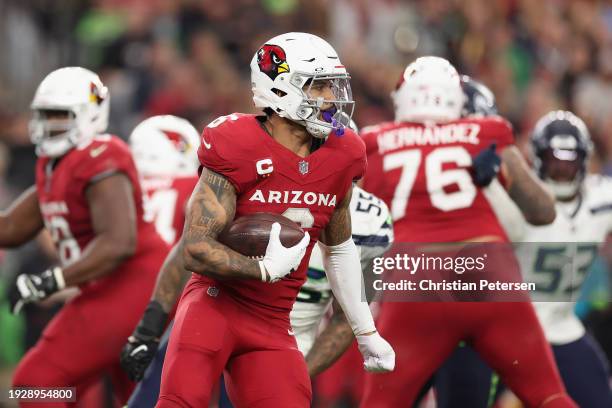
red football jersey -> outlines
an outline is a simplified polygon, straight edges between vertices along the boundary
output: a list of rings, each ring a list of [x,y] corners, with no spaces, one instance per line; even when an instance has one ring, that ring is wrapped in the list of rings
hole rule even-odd
[[[258,313],[273,319],[281,318],[284,324],[288,324],[288,316],[300,287],[304,281],[311,250],[320,233],[326,226],[337,205],[341,202],[352,185],[353,180],[361,178],[366,168],[365,147],[363,141],[352,131],[347,130],[343,136],[331,135],[323,145],[305,158],[300,157],[277,142],[262,128],[259,118],[254,115],[234,114],[215,119],[203,132],[202,141],[198,153],[200,161],[203,166],[224,176],[233,184],[237,192],[236,217],[257,212],[268,212],[281,214],[301,225],[304,230],[309,232],[311,239],[307,252],[298,269],[278,282],[271,284],[253,280],[218,281],[217,285],[251,308],[258,308]]]
[[[145,221],[143,216],[142,193],[135,166],[128,146],[120,139],[114,136],[104,135],[95,138],[91,143],[73,149],[59,159],[39,158],[36,165],[36,185],[40,207],[46,227],[50,232],[58,252],[61,264],[65,266],[79,259],[82,252],[95,236],[85,189],[91,183],[118,172],[125,174],[129,179],[132,185],[138,225],[138,244],[136,254],[121,265],[120,269],[129,269],[129,262],[148,251],[167,251],[167,247],[157,234],[153,225]],[[155,276],[158,269],[137,272]],[[97,282],[105,281],[111,275],[99,278]]]
[[[472,157],[492,143],[496,143],[498,153],[514,142],[510,123],[499,117],[461,119],[450,123],[430,126],[414,123],[390,122],[364,129],[363,136],[366,145],[368,161],[368,171],[364,178],[364,189],[383,199],[390,208],[394,223],[396,242],[452,242],[487,236],[493,236],[505,241],[506,235],[481,189],[473,184],[469,169],[472,163]]]
[[[192,177],[143,178],[141,181],[142,187],[145,193],[144,197],[145,219],[154,223],[157,231],[164,240],[171,245],[175,244],[180,238],[182,234],[185,218],[185,210],[189,199],[194,188],[198,181],[197,174]]]

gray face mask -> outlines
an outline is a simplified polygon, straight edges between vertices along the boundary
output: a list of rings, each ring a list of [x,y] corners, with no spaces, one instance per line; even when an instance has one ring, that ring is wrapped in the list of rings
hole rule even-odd
[[[29,129],[31,142],[36,145],[36,155],[46,157],[60,157],[77,144],[78,129],[75,116],[73,112],[69,112],[69,115],[64,119],[50,119],[41,111],[35,110],[33,117],[29,124]]]
[[[315,137],[320,138],[325,138],[333,132],[339,136],[343,134],[345,128],[349,126],[353,114],[355,102],[354,102],[350,85],[350,76],[345,74],[339,75],[336,74],[332,75],[315,75],[310,78],[310,83],[303,90],[305,96],[299,108],[297,113],[309,133]],[[321,96],[315,97],[309,96],[312,94],[311,89],[316,89],[322,86],[328,86],[333,99],[325,99]]]

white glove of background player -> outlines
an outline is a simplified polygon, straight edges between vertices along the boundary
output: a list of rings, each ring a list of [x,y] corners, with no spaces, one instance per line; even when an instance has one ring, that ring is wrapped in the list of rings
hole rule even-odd
[[[272,224],[269,240],[263,261],[259,261],[262,277],[262,281],[274,283],[290,273],[298,267],[305,253],[310,240],[308,231],[299,243],[289,248],[284,247],[279,238],[281,227],[279,223],[276,222]]]
[[[358,347],[363,357],[365,370],[371,372],[389,372],[394,370],[395,364],[395,352],[389,343],[376,332],[376,333],[368,335],[357,335],[356,338],[358,343]]]

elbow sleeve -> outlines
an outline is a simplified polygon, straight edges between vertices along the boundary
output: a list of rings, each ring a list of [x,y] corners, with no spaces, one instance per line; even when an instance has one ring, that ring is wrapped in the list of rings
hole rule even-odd
[[[329,246],[319,243],[323,256],[324,266],[333,294],[342,308],[355,335],[359,335],[369,332],[375,331],[374,322],[369,307],[365,298],[359,253],[352,239],[350,239],[340,244],[333,246]]]

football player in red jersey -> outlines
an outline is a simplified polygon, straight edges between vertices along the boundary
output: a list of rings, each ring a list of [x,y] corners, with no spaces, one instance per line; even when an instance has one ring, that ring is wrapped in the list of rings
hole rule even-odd
[[[236,407],[309,407],[311,400],[310,382],[304,359],[297,347],[288,316],[299,289],[305,279],[310,250],[316,241],[320,240],[330,284],[358,340],[367,371],[391,371],[394,366],[394,352],[387,342],[377,333],[367,303],[361,301],[361,280],[359,256],[351,235],[349,206],[353,179],[359,179],[365,170],[365,148],[358,135],[344,127],[349,123],[353,105],[348,75],[333,48],[319,37],[304,33],[287,33],[271,39],[258,50],[250,64],[255,106],[265,109],[266,116],[234,114],[214,120],[203,132],[199,153],[203,172],[191,198],[181,247],[186,268],[195,272],[184,291],[180,301],[164,364],[158,407],[207,406],[212,388],[224,369],[230,398]],[[280,226],[274,223],[264,260],[252,260],[216,241],[217,234],[236,217],[256,212],[274,212],[298,222],[307,233],[301,243],[286,249],[278,239]]]
[[[153,295],[144,315],[139,322],[124,348],[121,357],[122,368],[127,372],[130,378],[140,382],[128,402],[129,407],[154,406],[157,400],[162,366],[169,333],[165,334],[159,351],[160,340],[167,324],[173,317],[178,297],[188,277],[176,248],[182,234],[188,200],[198,180],[198,171],[199,163],[196,151],[199,144],[199,133],[187,120],[171,115],[161,115],[146,119],[135,128],[130,136],[130,144],[145,194],[145,216],[153,220],[159,234],[170,244],[174,245],[159,273]],[[145,377],[145,371],[151,362],[154,368],[148,371]]]
[[[121,371],[117,359],[125,338],[130,333],[145,307],[155,281],[155,274],[168,250],[152,225],[143,219],[142,195],[136,169],[127,145],[115,136],[103,134],[108,124],[109,97],[107,89],[93,72],[76,66],[55,70],[45,78],[37,89],[31,106],[35,114],[31,123],[31,135],[39,157],[36,168],[36,185],[28,190],[6,211],[0,215],[0,247],[18,246],[31,239],[45,227],[50,231],[57,248],[61,265],[38,274],[20,274],[10,295],[13,312],[17,312],[26,304],[39,301],[66,287],[78,286],[81,293],[67,303],[46,328],[41,338],[20,362],[13,379],[13,387],[76,387],[77,402],[85,389],[105,372],[111,374],[118,399],[124,403],[134,386]],[[60,403],[21,402],[22,407],[64,406]]]
[[[179,240],[183,230],[187,203],[198,179],[198,167],[197,148],[199,144],[199,135],[197,131],[187,120],[171,115],[161,115],[148,118],[139,124],[131,133],[129,142],[145,195],[144,202],[145,218],[153,222],[159,234],[168,244],[173,245]]]
[[[554,198],[546,191],[531,172],[513,143],[511,126],[498,116],[460,119],[464,99],[458,73],[448,61],[437,57],[421,57],[407,67],[393,96],[396,120],[363,131],[370,166],[364,180],[364,188],[381,197],[391,208],[397,242],[508,242],[506,235],[484,195],[481,187],[490,183],[500,164],[509,196],[515,201],[528,221],[534,224],[548,224],[555,218]],[[528,301],[511,303],[441,302],[433,303],[389,302],[383,303],[378,320],[380,331],[398,352],[395,372],[367,377],[362,406],[366,408],[412,406],[422,386],[462,340],[466,340],[494,367],[528,407],[575,407],[564,388],[532,306]],[[501,258],[512,265],[516,262],[508,249],[510,259]],[[495,152],[495,143],[500,153],[501,161]]]

